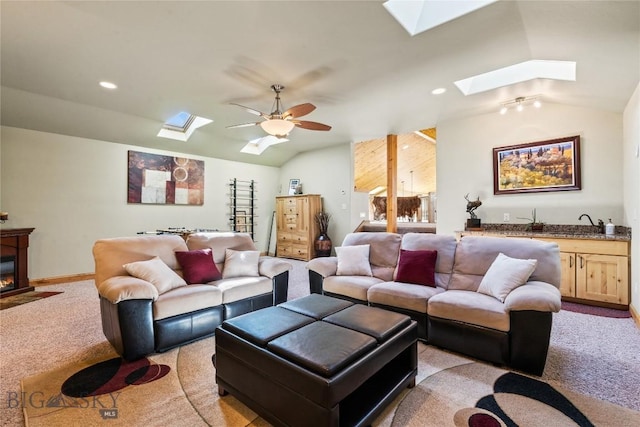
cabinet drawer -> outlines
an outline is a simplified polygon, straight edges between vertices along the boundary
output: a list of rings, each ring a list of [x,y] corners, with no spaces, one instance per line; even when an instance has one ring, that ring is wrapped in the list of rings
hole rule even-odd
[[[308,260],[310,255],[306,246],[284,243],[285,244],[278,243],[276,256],[281,257],[295,258],[299,259]]]
[[[280,233],[277,239],[279,243],[301,244],[306,245],[308,241],[308,237],[303,235],[292,233]]]
[[[284,211],[285,215],[297,215],[298,211],[295,205],[293,206],[285,206]]]
[[[612,255],[629,256],[629,242],[623,241],[591,240],[587,239],[541,238],[536,238],[540,240],[553,242],[557,242],[561,252],[572,252],[594,254]]]
[[[284,218],[285,220],[285,224],[288,225],[296,225],[298,221],[298,216],[294,214],[293,215],[289,214],[285,214]]]

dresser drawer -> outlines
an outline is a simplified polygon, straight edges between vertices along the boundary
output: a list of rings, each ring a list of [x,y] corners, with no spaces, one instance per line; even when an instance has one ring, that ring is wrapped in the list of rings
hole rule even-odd
[[[303,235],[292,233],[280,233],[277,239],[278,243],[285,243],[302,245],[306,245],[308,241],[308,237]]]
[[[306,246],[284,243],[279,242],[277,248],[277,252],[276,256],[281,257],[295,258],[297,259],[308,260],[309,255],[308,250]]]

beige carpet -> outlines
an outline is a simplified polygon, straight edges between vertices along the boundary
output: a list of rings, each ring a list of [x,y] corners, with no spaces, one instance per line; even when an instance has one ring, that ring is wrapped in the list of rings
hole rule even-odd
[[[24,379],[21,388],[27,397],[23,403],[26,425],[33,426],[107,425],[112,426],[262,426],[269,425],[249,409],[231,396],[219,397],[211,357],[215,349],[215,338],[209,338],[165,353],[148,357],[153,364],[170,366],[169,374],[138,385],[130,384],[119,390],[91,397],[71,398],[60,394],[61,386],[67,379],[88,366],[116,357],[115,353],[96,349],[100,356],[82,363],[72,363],[49,372]],[[418,384],[415,388],[405,390],[373,424],[383,426],[492,426],[508,425],[500,417],[500,411],[491,411],[475,407],[481,398],[494,397],[500,407],[518,425],[534,426],[589,425],[585,423],[574,423],[563,413],[535,399],[518,394],[518,383],[514,390],[493,389],[496,379],[506,374],[547,387],[545,383],[499,369],[421,344],[419,344],[419,369]],[[592,398],[563,391],[557,397],[564,398],[595,425],[640,426],[640,413]],[[545,396],[554,394],[544,388]],[[473,420],[485,422],[474,425]],[[495,424],[486,424],[487,420],[492,420]]]

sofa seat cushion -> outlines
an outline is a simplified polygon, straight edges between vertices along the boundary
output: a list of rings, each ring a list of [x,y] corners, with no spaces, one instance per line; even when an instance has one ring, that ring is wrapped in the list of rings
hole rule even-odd
[[[154,320],[158,320],[203,309],[221,305],[223,294],[219,288],[213,285],[199,284],[201,285],[193,285],[176,288],[160,295],[157,300],[153,303],[153,314]]]
[[[443,288],[438,288],[414,284],[398,282],[384,282],[370,287],[367,294],[367,298],[370,303],[383,305],[405,309],[421,313],[427,313],[427,304],[429,299],[435,295],[444,292]]]
[[[427,312],[430,317],[435,317],[463,322],[505,332],[510,330],[509,314],[506,310],[505,305],[493,297],[472,291],[453,290],[449,290],[433,296],[428,300],[428,307]]]
[[[346,296],[366,302],[367,300],[367,293],[370,287],[383,282],[382,280],[371,276],[332,276],[324,279],[323,284],[323,290],[330,293]]]
[[[225,304],[252,297],[265,294],[273,291],[273,281],[266,277],[234,277],[213,282],[222,292],[222,302]]]

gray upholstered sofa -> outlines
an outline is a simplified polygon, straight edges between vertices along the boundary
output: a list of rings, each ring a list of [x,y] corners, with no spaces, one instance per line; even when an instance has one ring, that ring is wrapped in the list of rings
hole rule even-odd
[[[560,310],[561,299],[559,289],[561,270],[558,244],[529,239],[467,236],[457,241],[454,236],[420,233],[403,234],[363,232],[346,235],[341,247],[368,245],[371,275],[338,275],[338,257],[316,258],[308,263],[311,292],[333,296],[410,315],[419,325],[419,336],[428,343],[491,362],[538,375],[542,374],[546,362],[552,321],[552,313]],[[524,284],[507,293],[503,301],[491,294],[477,292],[483,279],[501,253],[516,260],[535,260],[532,265],[533,271]],[[437,251],[434,269],[434,286],[397,281],[401,251]],[[501,271],[498,263],[482,287],[485,292],[489,282]]]
[[[226,319],[286,301],[291,264],[280,259],[260,256],[250,236],[244,233],[217,232],[191,234],[186,241],[178,235],[140,236],[96,240],[93,249],[95,264],[95,283],[99,293],[103,332],[118,353],[126,360],[134,360],[155,352],[161,352],[214,334],[215,328]],[[208,277],[205,283],[187,283],[184,278]],[[186,260],[197,260],[188,264],[190,272],[182,268],[176,253],[185,265]],[[203,275],[202,259],[209,263]]]

